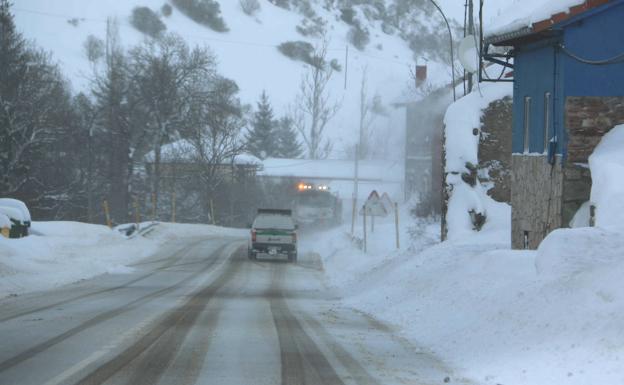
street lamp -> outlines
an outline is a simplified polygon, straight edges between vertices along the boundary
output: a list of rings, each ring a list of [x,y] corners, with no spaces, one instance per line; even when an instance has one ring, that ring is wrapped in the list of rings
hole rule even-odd
[[[456,102],[455,81],[454,60],[453,39],[451,30],[450,25],[444,13],[438,4],[433,0],[429,1],[435,6],[442,16],[446,24],[448,31],[449,35],[450,47],[451,62],[452,76],[452,82],[453,98]]]

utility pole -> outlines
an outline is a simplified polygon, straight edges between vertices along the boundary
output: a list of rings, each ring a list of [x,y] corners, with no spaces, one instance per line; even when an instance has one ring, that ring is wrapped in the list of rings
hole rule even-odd
[[[473,0],[469,0],[468,7],[468,35],[474,36],[475,32],[474,24],[473,9]],[[473,77],[471,73],[469,73],[468,76],[468,93],[472,92],[473,86]]]
[[[349,47],[347,43],[346,47],[345,56],[345,67],[344,86],[345,91],[347,88],[347,81],[348,65]]]
[[[453,101],[456,101],[455,80],[455,72],[454,57],[453,38],[452,31],[450,25],[446,16],[439,5],[435,0],[429,0],[439,12],[443,18],[448,30],[449,38],[450,56],[451,56],[450,60],[452,75],[452,82],[451,86],[453,94]]]
[[[359,146],[360,145],[356,144],[355,149],[355,154],[354,177],[354,190],[352,200],[352,216],[351,235],[353,236],[354,234],[357,215],[357,206],[358,186],[359,180],[358,182],[359,174]]]

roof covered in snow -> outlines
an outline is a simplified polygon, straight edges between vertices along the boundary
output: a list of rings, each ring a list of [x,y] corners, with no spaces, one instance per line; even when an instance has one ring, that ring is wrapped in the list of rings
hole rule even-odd
[[[485,35],[487,40],[494,44],[525,36],[548,29],[552,26],[588,10],[611,2],[616,2],[620,0],[513,0],[512,4],[493,18],[490,24],[484,30]]]
[[[262,168],[257,175],[272,177],[293,177],[315,179],[336,179],[353,180],[355,171],[355,162],[352,160],[339,160],[329,159],[321,160],[299,159],[289,159],[267,158],[262,163]],[[359,169],[358,176],[360,180],[396,182],[402,181],[404,177],[403,166],[401,162],[377,160],[364,160],[359,162]]]
[[[168,163],[182,163],[193,162],[202,159],[209,159],[211,150],[206,142],[201,152],[198,145],[187,139],[182,139],[168,144],[161,147],[161,162]],[[241,165],[260,165],[262,160],[250,154],[243,153],[235,156],[233,159],[229,158],[222,163]],[[145,155],[145,162],[153,162],[155,158],[155,153],[152,151]]]

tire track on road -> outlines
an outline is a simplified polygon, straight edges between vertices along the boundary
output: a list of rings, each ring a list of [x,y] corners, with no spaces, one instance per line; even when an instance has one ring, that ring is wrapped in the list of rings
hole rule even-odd
[[[367,370],[357,361],[353,358],[351,354],[347,351],[332,337],[318,320],[308,315],[304,315],[305,322],[309,324],[321,338],[325,344],[333,351],[336,357],[358,385],[379,385],[379,382],[369,374]]]
[[[161,289],[146,295],[120,306],[100,314],[72,328],[61,334],[51,338],[19,354],[0,363],[0,373],[1,373],[21,363],[79,333],[117,316],[133,309],[160,296],[167,294],[179,288],[189,281],[205,273],[214,266],[219,259],[218,257],[226,247],[228,245],[223,245],[210,255],[211,257],[205,266],[199,270],[180,280],[174,284]]]
[[[243,249],[239,247],[234,257],[230,259],[225,270],[218,278],[195,294],[184,304],[170,311],[163,317],[141,338],[118,355],[83,378],[77,384],[102,384],[138,359],[136,365],[126,383],[130,385],[155,385],[165,373],[175,359],[187,336],[210,301],[219,289],[232,279],[241,266],[245,259]],[[207,349],[206,345],[199,354],[203,357],[195,357],[193,365],[186,374],[185,383],[196,383]],[[218,313],[214,313],[210,318],[213,327],[215,326]]]
[[[198,241],[180,250],[168,258],[159,260],[159,263],[168,259],[167,263],[148,273],[116,286],[83,294],[47,305],[24,311],[7,316],[0,317],[0,323],[15,319],[24,316],[43,311],[87,298],[103,294],[109,293],[126,288],[136,283],[149,278],[165,269],[172,267],[176,263],[186,254],[199,244],[206,240]]]
[[[273,271],[272,286],[268,295],[270,299],[270,306],[279,340],[281,360],[281,379],[282,385],[302,385],[309,384],[344,385],[344,383],[316,344],[305,331],[301,324],[288,307],[281,290],[281,282],[283,278],[284,266],[276,266]]]

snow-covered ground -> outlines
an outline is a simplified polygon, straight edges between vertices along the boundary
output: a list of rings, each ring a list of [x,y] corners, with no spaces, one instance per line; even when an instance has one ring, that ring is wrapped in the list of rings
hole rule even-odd
[[[431,351],[454,368],[458,374],[483,384],[531,385],[574,384],[624,384],[624,367],[621,362],[624,357],[624,297],[621,281],[624,268],[624,227],[619,219],[624,218],[624,183],[621,179],[624,163],[620,150],[624,147],[624,126],[618,126],[606,135],[591,157],[590,165],[594,179],[591,202],[597,206],[597,227],[555,230],[545,239],[537,251],[511,251],[509,247],[509,220],[498,227],[487,226],[479,233],[471,232],[442,243],[435,243],[440,224],[420,222],[411,226],[415,237],[401,250],[393,250],[393,226],[382,220],[373,236],[369,236],[369,253],[363,253],[354,246],[345,234],[346,228],[331,231],[323,236],[327,242],[301,245],[320,252],[329,286],[338,291],[346,304],[395,325],[408,338]]]
[[[176,240],[195,237],[226,236],[246,236],[246,231],[201,225],[190,225],[165,223],[157,224],[147,236],[139,236],[127,238],[119,232],[111,230],[105,226],[73,222],[34,222],[32,226],[32,235],[22,239],[7,239],[0,236],[0,297],[47,289],[108,273],[124,273],[133,271],[128,265],[152,255],[165,245]]]

